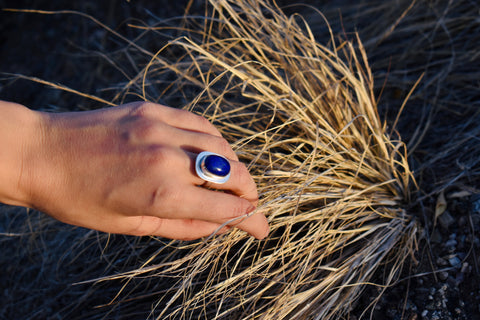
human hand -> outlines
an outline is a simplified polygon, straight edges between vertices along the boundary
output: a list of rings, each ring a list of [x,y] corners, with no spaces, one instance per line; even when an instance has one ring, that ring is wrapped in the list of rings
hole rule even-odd
[[[29,206],[36,208],[64,222],[105,232],[135,235],[155,235],[176,239],[195,239],[209,235],[224,223],[253,211],[258,201],[256,186],[246,167],[240,162],[226,140],[222,138],[217,129],[205,119],[192,113],[151,103],[139,102],[116,107],[84,112],[54,113],[38,113],[40,129],[37,138],[40,142],[35,152],[27,152],[20,183],[27,192]],[[231,176],[229,181],[221,185],[203,181],[195,173],[195,156],[202,151],[210,151],[226,156],[231,162]],[[233,223],[225,228],[238,227],[260,240],[268,235],[268,224],[264,214],[256,213],[249,217]]]

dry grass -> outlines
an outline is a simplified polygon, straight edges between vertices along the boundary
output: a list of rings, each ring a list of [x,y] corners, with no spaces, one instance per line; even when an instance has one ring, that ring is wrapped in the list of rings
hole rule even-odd
[[[231,143],[242,161],[247,164],[258,185],[261,201],[258,209],[269,217],[272,233],[266,241],[257,241],[240,231],[194,243],[178,258],[165,255],[161,249],[141,268],[112,278],[133,279],[145,276],[148,281],[171,279],[151,313],[157,319],[224,318],[247,319],[335,319],[347,313],[366,285],[371,284],[383,288],[394,282],[405,260],[412,252],[415,240],[416,224],[403,207],[409,200],[412,176],[407,163],[405,146],[391,129],[389,133],[379,117],[373,91],[373,82],[364,50],[359,40],[337,42],[333,37],[328,45],[317,43],[305,22],[298,16],[288,17],[272,4],[262,1],[212,1],[207,20],[188,21],[186,36],[173,41],[155,55],[139,76],[124,89],[123,95],[131,94],[134,83],[142,82],[142,91],[138,92],[144,99],[156,101],[168,94],[183,95],[200,92],[187,108],[208,117]],[[157,96],[146,93],[172,70],[178,77],[168,88]],[[379,267],[387,265],[382,283],[372,284],[370,280]],[[175,61],[164,60],[170,50],[176,50]]]

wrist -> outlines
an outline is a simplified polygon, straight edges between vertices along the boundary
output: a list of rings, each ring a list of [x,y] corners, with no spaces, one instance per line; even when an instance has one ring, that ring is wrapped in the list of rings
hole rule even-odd
[[[0,202],[11,205],[15,205],[29,207],[33,207],[31,199],[30,181],[33,174],[32,166],[35,162],[35,158],[39,156],[41,137],[42,135],[40,113],[29,109],[19,104],[1,101],[0,103]]]

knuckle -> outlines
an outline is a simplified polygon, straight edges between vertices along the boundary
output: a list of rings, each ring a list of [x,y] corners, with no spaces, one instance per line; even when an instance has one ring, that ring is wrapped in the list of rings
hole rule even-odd
[[[222,155],[228,155],[233,153],[233,151],[228,141],[222,138],[218,138],[218,142],[217,143],[219,149],[219,153],[220,151]]]
[[[238,162],[237,164],[237,168],[238,172],[237,173],[240,177],[241,175],[242,182],[245,182],[247,178],[249,180],[251,179],[250,176],[249,172],[245,164],[241,162]]]
[[[138,222],[128,233],[135,236],[144,236],[153,235],[157,233],[161,230],[164,223],[164,220],[161,219],[156,217],[144,216],[140,216]]]
[[[185,113],[185,116],[189,115],[193,121],[195,121],[198,125],[203,126],[212,126],[212,124],[204,117],[200,115],[184,110],[180,110]]]
[[[134,135],[138,140],[143,141],[150,141],[158,134],[158,130],[156,125],[151,121],[144,119],[143,119],[139,121],[134,129]]]
[[[247,214],[252,210],[252,205],[247,201],[242,199],[238,199],[240,200],[234,205],[231,208],[230,214],[232,219],[237,218],[238,218]]]
[[[198,230],[198,221],[191,219],[184,219],[182,221],[186,230]],[[195,240],[201,237],[195,232],[193,233],[189,234],[183,234],[178,237],[180,239],[178,240],[188,241]]]
[[[156,110],[156,105],[152,103],[148,102],[140,102],[134,106],[130,114],[132,116],[142,118],[149,118],[155,114]]]
[[[159,187],[153,191],[146,205],[145,209],[148,213],[153,215],[157,215],[161,214],[163,218],[173,218],[172,215],[176,211],[174,210],[182,200],[182,193],[179,188],[167,187]]]
[[[236,174],[239,180],[239,185],[243,186],[249,190],[251,189],[256,191],[256,185],[245,164],[239,162],[238,165],[237,163],[238,167]]]
[[[151,146],[149,152],[150,163],[151,167],[155,170],[160,170],[162,174],[167,170],[171,170],[171,168],[176,168],[181,160],[182,157],[180,156],[178,151],[173,148],[164,146],[160,147],[156,146]]]
[[[188,112],[192,118],[192,120],[196,125],[199,128],[203,131],[212,133],[216,135],[217,136],[221,136],[221,135],[217,128],[206,118],[202,116],[192,113]]]
[[[193,114],[196,120],[199,124],[201,127],[206,128],[212,129],[213,127],[216,131],[216,129],[210,121],[206,118],[202,116]]]
[[[152,118],[144,115],[139,115],[137,114],[133,115],[131,114],[125,118],[125,122],[121,128],[121,135],[124,139],[133,143],[143,143],[149,141],[155,141],[158,137],[161,130],[161,123],[157,122]]]

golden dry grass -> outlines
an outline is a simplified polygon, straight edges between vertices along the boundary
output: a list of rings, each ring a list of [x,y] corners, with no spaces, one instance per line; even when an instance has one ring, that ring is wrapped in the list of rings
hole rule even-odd
[[[259,0],[228,1],[210,0],[206,19],[187,18],[182,36],[151,56],[150,63],[118,93],[117,99],[133,94],[155,102],[167,95],[196,96],[186,108],[209,118],[232,144],[240,159],[247,164],[259,188],[260,204],[257,210],[267,215],[272,230],[268,239],[258,242],[239,230],[191,244],[172,243],[160,249],[140,268],[100,280],[125,279],[132,281],[144,277],[150,281],[170,279],[152,309],[152,317],[160,319],[336,319],[348,313],[366,285],[375,285],[382,289],[396,281],[405,260],[413,253],[417,224],[405,210],[414,180],[409,168],[404,144],[392,129],[387,130],[378,113],[368,61],[360,40],[338,41],[332,36],[328,44],[317,43],[305,20],[298,16],[287,17],[274,3]],[[163,77],[173,71],[178,79],[161,88]],[[382,283],[371,283],[372,276],[381,267],[384,274]],[[178,247],[181,256],[176,255],[172,247]],[[153,27],[136,26],[152,32]]]

